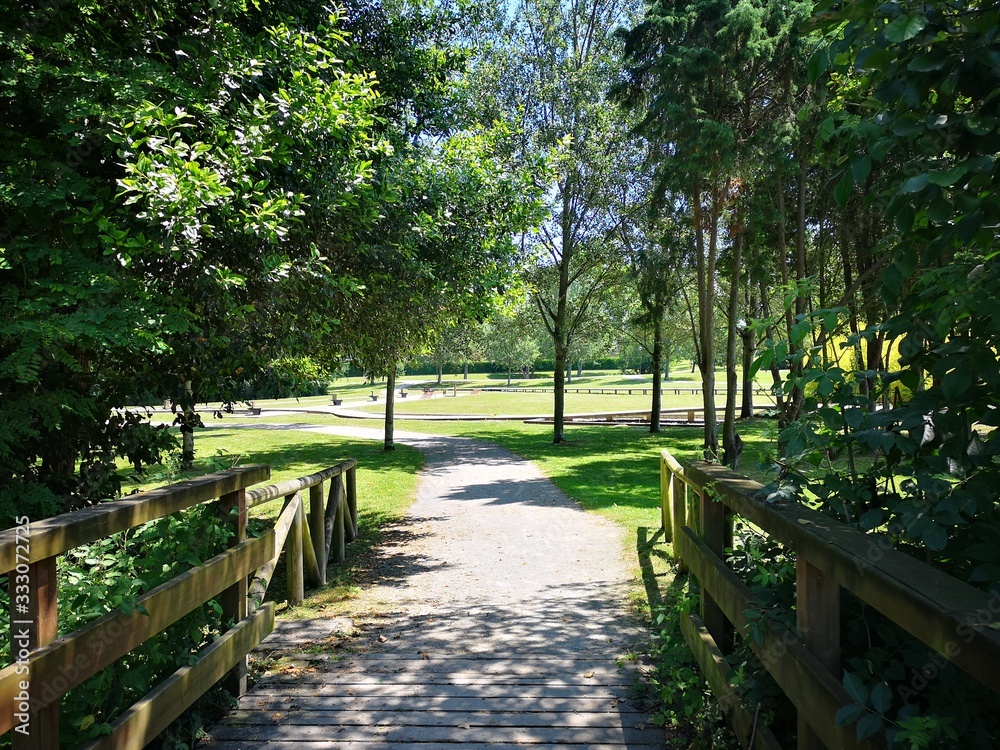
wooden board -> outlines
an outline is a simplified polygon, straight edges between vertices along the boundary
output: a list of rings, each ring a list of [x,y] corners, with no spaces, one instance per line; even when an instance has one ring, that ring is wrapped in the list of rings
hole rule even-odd
[[[484,710],[482,697],[467,698],[443,696],[352,696],[348,698],[341,695],[312,697],[305,707],[297,696],[255,695],[241,703],[245,708],[239,710],[267,712],[278,711],[290,716],[290,711],[324,711],[341,710],[346,718],[350,712],[378,710],[394,712],[401,717],[414,712],[443,712],[447,711],[464,712]],[[583,713],[613,711],[620,715],[631,713],[647,716],[638,701],[609,698],[582,698],[577,695],[565,698],[539,698],[526,702],[520,697],[494,698],[489,701],[490,710],[505,712],[517,712],[524,715],[535,713],[543,714],[572,712]]]
[[[122,715],[113,725],[112,732],[82,747],[81,750],[141,750],[176,718],[228,672],[274,628],[274,603],[269,603],[228,631],[199,654],[199,660],[192,666],[180,669]]]
[[[270,466],[256,465],[223,471],[138,494],[121,500],[101,504],[31,523],[29,531],[29,561],[33,562],[61,554],[73,548],[159,518],[200,503],[217,498],[241,488],[264,481],[270,477]],[[10,572],[16,565],[17,529],[9,529],[0,533],[0,573]]]
[[[356,459],[349,459],[334,466],[305,477],[288,480],[261,488],[256,488],[248,491],[247,496],[248,507],[253,507],[279,497],[291,495],[318,484],[332,477],[338,476],[357,465]]]

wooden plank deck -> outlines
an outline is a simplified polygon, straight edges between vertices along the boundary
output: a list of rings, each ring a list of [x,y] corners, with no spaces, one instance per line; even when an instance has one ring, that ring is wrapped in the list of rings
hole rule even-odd
[[[212,733],[211,747],[220,750],[263,747],[308,750],[410,746],[460,748],[508,746],[598,748],[663,748],[663,731],[652,726],[633,692],[634,676],[631,669],[619,670],[609,658],[506,654],[473,654],[424,658],[422,654],[403,657],[393,654],[357,654],[345,660],[328,662],[325,670],[302,675],[273,675],[257,685]]]

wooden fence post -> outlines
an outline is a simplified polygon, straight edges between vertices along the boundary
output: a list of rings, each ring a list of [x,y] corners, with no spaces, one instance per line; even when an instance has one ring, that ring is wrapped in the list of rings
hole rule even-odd
[[[220,497],[218,504],[218,511],[222,519],[233,524],[234,534],[228,546],[232,547],[246,540],[247,522],[247,504],[245,487]],[[219,599],[222,609],[223,627],[227,628],[240,623],[248,615],[248,580],[244,578],[221,593]],[[245,656],[222,681],[223,688],[236,698],[245,694],[247,687],[247,660]]]
[[[328,560],[328,552],[326,544],[324,517],[324,506],[323,481],[318,484],[314,485],[309,488],[310,503],[309,508],[309,524],[311,537],[319,570],[319,585],[324,585],[328,582],[326,572]]]
[[[358,532],[357,494],[356,487],[356,468],[353,466],[346,471],[346,492],[347,508],[349,513],[350,527],[347,531],[347,542],[353,541],[357,538]]]
[[[806,647],[839,682],[840,675],[840,588],[835,579],[826,576],[803,556],[798,556],[796,563],[796,627],[800,638]],[[798,750],[822,750],[824,746],[807,722],[801,712],[798,716]]]
[[[673,490],[672,473],[665,457],[661,454],[660,466],[661,524],[661,528],[664,533],[664,540],[669,542],[673,540],[672,518],[673,516]]]
[[[724,553],[726,522],[724,504],[711,497],[708,489],[702,488],[699,493],[700,501],[700,536],[710,550],[722,559],[726,558]],[[707,629],[720,649],[724,648],[726,618],[721,609],[702,586],[701,595],[701,617]]]
[[[345,509],[344,486],[343,482],[339,481],[339,477],[332,477],[325,514],[325,535],[329,562],[343,562],[345,558],[345,522],[344,513]]]
[[[315,547],[311,535],[311,531],[304,500],[300,497],[297,513],[300,520],[300,527],[302,534],[302,559],[304,577],[309,586],[320,586],[320,574],[319,563],[315,554]]]
[[[290,606],[298,606],[304,599],[303,531],[304,519],[302,508],[301,492],[297,492],[289,498],[290,502],[298,505],[292,517],[289,533],[286,544],[286,556],[287,598]]]
[[[34,651],[50,643],[58,637],[58,613],[57,600],[56,557],[49,557],[28,565],[29,599],[26,612],[13,608],[14,602],[15,580],[19,575],[16,570],[10,572],[11,612],[11,662],[16,661],[20,647],[26,646],[29,651]],[[59,720],[59,701],[55,701],[46,707],[30,712],[25,733],[15,729],[12,735],[13,750],[58,750],[60,743]],[[29,698],[52,689],[52,685],[36,685],[29,675]],[[22,637],[26,632],[27,640]]]
[[[686,518],[687,502],[687,486],[678,475],[672,475],[671,480],[672,487],[673,515],[673,528],[675,536],[679,538],[685,525],[690,525]],[[679,573],[686,573],[688,569],[679,553],[676,538],[674,544],[674,556],[678,563]]]

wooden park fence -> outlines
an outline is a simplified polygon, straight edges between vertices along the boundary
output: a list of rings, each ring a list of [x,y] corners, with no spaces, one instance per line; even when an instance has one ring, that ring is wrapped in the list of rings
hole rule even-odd
[[[864,533],[795,502],[765,503],[755,498],[762,486],[720,465],[694,461],[682,467],[666,450],[661,455],[661,519],[666,539],[671,540],[679,568],[696,578],[701,590],[701,609],[682,620],[682,631],[714,693],[744,746],[773,749],[780,747],[773,734],[742,706],[725,656],[729,636],[747,638],[750,646],[798,712],[798,748],[876,748],[882,746],[873,738],[858,743],[855,726],[837,726],[835,715],[842,707],[854,703],[841,683],[840,601],[842,588],[872,607],[991,690],[1000,694],[1000,596],[982,591],[890,547],[882,538]],[[733,515],[741,517],[793,553],[796,561],[796,626],[792,631],[773,624],[748,638],[750,620],[746,613],[756,608],[750,591],[727,565],[725,549],[733,547]]]
[[[0,670],[0,734],[12,732],[14,750],[58,750],[60,744],[59,707],[62,696],[213,597],[220,602],[225,631],[197,654],[197,661],[177,670],[115,720],[109,733],[86,745],[87,750],[142,749],[208,689],[220,682],[236,697],[246,691],[246,656],[274,627],[275,603],[262,600],[284,547],[289,603],[302,602],[306,577],[314,584],[324,584],[328,560],[343,561],[345,543],[357,536],[356,463],[353,459],[309,476],[255,489],[247,488],[270,478],[269,466],[250,466],[224,471],[0,532],[0,573],[9,576],[11,664]],[[213,503],[224,522],[234,524],[229,549],[139,596],[134,612],[113,611],[71,633],[58,633],[57,558],[72,549],[203,503]],[[247,538],[247,508],[284,496],[284,507],[273,528],[254,538]],[[306,512],[302,493],[307,489],[310,502]],[[329,494],[322,485],[330,479]]]

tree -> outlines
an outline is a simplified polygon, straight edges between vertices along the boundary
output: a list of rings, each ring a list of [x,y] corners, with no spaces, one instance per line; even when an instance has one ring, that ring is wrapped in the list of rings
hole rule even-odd
[[[622,235],[626,250],[630,277],[635,287],[642,313],[633,317],[630,323],[642,330],[648,330],[650,334],[649,352],[652,358],[652,394],[650,420],[650,433],[660,433],[662,402],[662,378],[664,359],[664,318],[669,309],[675,307],[680,289],[680,278],[672,272],[678,265],[679,255],[676,246],[684,242],[682,230],[678,222],[668,220],[667,225],[659,233],[647,224],[634,238],[624,229]]]
[[[555,178],[548,197],[551,216],[538,233],[524,237],[525,244],[535,253],[536,266],[531,275],[537,309],[552,339],[555,361],[554,386],[554,443],[564,440],[565,371],[573,342],[597,295],[609,279],[608,269],[614,267],[616,229],[623,219],[613,198],[615,182],[626,178],[615,158],[619,144],[628,138],[628,125],[604,96],[615,74],[616,44],[610,30],[627,19],[629,5],[618,0],[521,0],[512,21],[492,40],[494,46],[479,67],[478,84],[486,99],[496,102],[502,117],[514,120],[521,131],[520,155],[543,155],[554,163]]]
[[[502,132],[473,129],[454,133],[434,144],[400,144],[397,154],[405,154],[383,167],[388,171],[381,183],[393,186],[394,194],[383,210],[379,221],[360,235],[356,265],[368,267],[359,277],[365,289],[344,301],[344,349],[353,361],[371,374],[388,378],[386,397],[386,450],[392,449],[393,393],[396,368],[432,346],[442,331],[486,318],[519,269],[519,251],[512,238],[538,219],[541,199],[530,170],[511,169],[496,156],[495,139],[504,137]]]
[[[507,372],[507,385],[510,386],[513,372],[532,366],[539,355],[539,347],[532,333],[535,322],[532,306],[526,300],[518,304],[510,304],[498,311],[486,322],[484,332],[486,354],[490,361],[503,367]]]
[[[437,384],[441,385],[444,366],[448,364],[462,364],[464,368],[463,379],[468,380],[468,367],[470,360],[480,359],[484,354],[483,333],[482,324],[470,321],[465,323],[456,322],[449,324],[442,332],[436,344],[432,355],[437,371]]]
[[[782,81],[775,76],[783,68],[782,52],[789,45],[790,31],[806,14],[806,3],[754,2],[750,0],[712,0],[708,2],[676,2],[665,0],[648,5],[645,20],[625,35],[626,79],[615,91],[627,107],[643,113],[638,129],[653,144],[658,198],[668,193],[683,199],[694,231],[699,316],[698,335],[704,400],[706,453],[715,454],[718,450],[715,398],[715,320],[719,255],[727,239],[732,253],[729,316],[735,321],[739,297],[744,218],[742,200],[759,138],[768,132],[768,120],[781,98]],[[727,341],[728,393],[723,447],[728,463],[738,459],[739,448],[735,430],[735,330]]]
[[[370,152],[378,145],[369,138],[376,96],[368,75],[343,71],[336,59],[345,42],[333,18],[307,29],[287,25],[279,4],[267,29],[253,10],[210,3],[167,4],[153,17],[144,6],[126,2],[113,7],[72,1],[53,6],[5,6],[0,12],[2,143],[0,295],[4,300],[0,322],[0,414],[7,429],[0,439],[1,504],[37,517],[111,496],[118,490],[114,458],[127,455],[138,465],[154,461],[166,446],[164,434],[119,411],[140,389],[176,394],[183,408],[182,429],[192,429],[192,406],[202,383],[234,378],[241,367],[261,367],[282,351],[289,332],[255,318],[255,310],[281,306],[280,297],[305,282],[319,292],[339,283],[313,248],[315,224],[346,207],[368,184]]]

